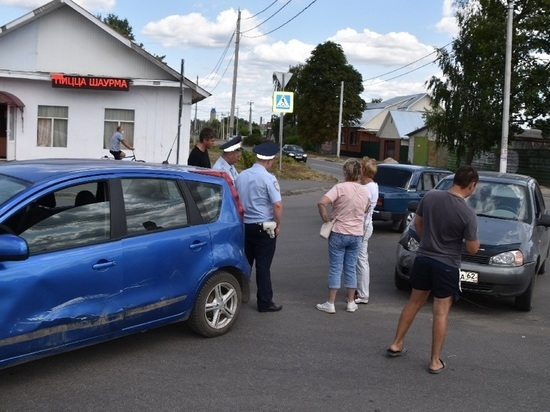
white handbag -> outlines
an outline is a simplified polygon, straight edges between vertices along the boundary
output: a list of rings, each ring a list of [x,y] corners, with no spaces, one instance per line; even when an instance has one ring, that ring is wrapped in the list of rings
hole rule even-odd
[[[331,221],[325,222],[323,223],[320,230],[320,236],[325,239],[328,239],[331,233],[333,224],[334,224],[334,220],[329,220]]]

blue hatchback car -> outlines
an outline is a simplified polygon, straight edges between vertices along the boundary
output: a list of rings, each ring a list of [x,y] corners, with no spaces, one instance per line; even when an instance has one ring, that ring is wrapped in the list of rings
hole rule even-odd
[[[250,267],[244,254],[244,228],[241,207],[233,185],[223,173],[174,165],[157,165],[109,160],[58,159],[8,162],[0,165],[0,368],[52,354],[138,332],[185,319],[194,331],[206,337],[218,336],[228,331],[237,320],[242,303],[249,300]]]

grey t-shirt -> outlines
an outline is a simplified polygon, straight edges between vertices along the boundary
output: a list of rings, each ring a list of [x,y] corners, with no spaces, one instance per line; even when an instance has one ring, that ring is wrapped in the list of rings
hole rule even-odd
[[[473,241],[477,239],[477,219],[475,211],[467,205],[464,199],[442,190],[432,190],[425,195],[418,206],[416,213],[423,218],[423,226],[419,249],[417,255],[429,257],[451,266],[460,267],[463,240]]]

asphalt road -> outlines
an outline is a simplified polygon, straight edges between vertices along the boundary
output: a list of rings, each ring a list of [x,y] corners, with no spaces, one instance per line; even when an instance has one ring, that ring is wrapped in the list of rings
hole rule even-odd
[[[483,299],[473,296],[460,300],[452,310],[443,356],[449,367],[441,375],[430,375],[426,371],[430,347],[431,319],[430,302],[419,314],[409,333],[406,344],[410,352],[402,358],[390,359],[383,355],[392,339],[399,314],[408,294],[395,289],[392,277],[397,236],[386,223],[377,223],[370,244],[372,273],[371,302],[354,313],[346,313],[343,290],[338,294],[337,314],[330,315],[317,311],[314,305],[326,300],[327,244],[317,233],[321,224],[316,205],[325,188],[321,185],[305,185],[302,191],[283,182],[284,222],[273,267],[275,301],[285,306],[279,313],[260,313],[255,311],[255,298],[243,308],[239,321],[228,335],[213,339],[199,338],[181,323],[6,369],[0,371],[0,411],[7,411],[188,411],[485,411],[550,410],[550,354],[548,347],[550,332],[550,275],[539,276],[535,292],[534,310],[528,313],[514,311],[513,300]]]

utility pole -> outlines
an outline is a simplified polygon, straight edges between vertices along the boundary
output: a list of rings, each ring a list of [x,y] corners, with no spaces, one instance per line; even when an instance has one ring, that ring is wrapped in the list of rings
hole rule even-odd
[[[238,134],[238,130],[239,112],[239,106],[237,106],[236,109],[236,115],[234,133],[232,133],[229,135],[230,137],[235,135]]]
[[[180,147],[181,129],[182,105],[183,107],[183,92],[184,70],[184,61],[185,60],[181,59],[180,78],[179,102],[178,124],[177,131],[177,137],[176,160],[176,164],[179,164]]]
[[[502,125],[502,134],[501,145],[500,164],[499,171],[505,173],[507,170],[508,144],[509,126],[510,96],[511,70],[512,45],[513,29],[514,0],[508,0],[507,34],[506,39],[505,73],[504,82],[503,110]]]
[[[293,76],[293,73],[287,72],[274,72],[273,74],[274,90],[278,90],[283,91],[291,77]],[[283,133],[284,121],[283,123],[284,112],[280,112],[279,131],[279,144],[280,148],[279,157],[279,171],[283,170],[282,169],[282,155],[283,137]]]
[[[249,102],[250,107],[249,112],[249,136],[253,135],[252,134],[252,104],[255,102]]]
[[[195,103],[195,113],[193,125],[193,143],[196,144],[196,140],[198,128],[197,121],[197,109],[198,103],[199,102]],[[199,76],[197,76],[197,77],[196,83],[198,87],[199,81]]]
[[[344,86],[344,81],[342,81],[341,84],[340,102],[339,113],[338,129],[337,148],[337,157],[340,158],[341,137],[342,125],[342,116],[343,106]]]
[[[238,15],[236,33],[235,49],[234,66],[233,80],[232,89],[232,97],[231,104],[230,121],[228,133],[230,137],[233,135],[234,127],[234,115],[235,111],[236,91],[237,84],[238,62],[239,51],[240,35],[240,28],[241,12],[239,8]]]

